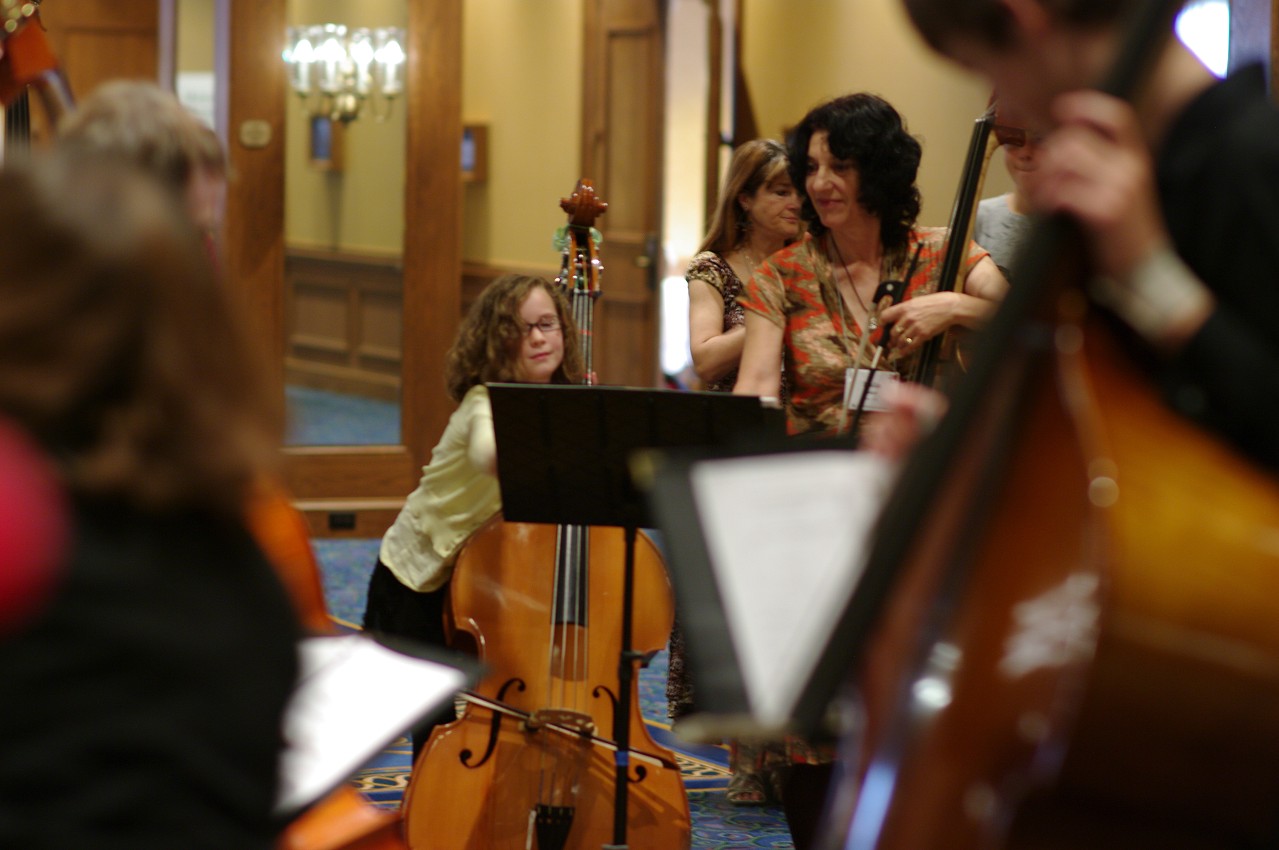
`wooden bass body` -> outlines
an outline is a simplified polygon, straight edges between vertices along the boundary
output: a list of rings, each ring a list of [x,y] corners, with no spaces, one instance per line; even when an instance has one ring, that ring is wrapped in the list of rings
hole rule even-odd
[[[436,728],[415,767],[404,806],[407,838],[413,850],[526,850],[592,850],[613,843],[616,784],[614,721],[618,694],[624,552],[623,531],[613,528],[589,528],[589,589],[583,622],[571,625],[556,624],[554,590],[558,526],[504,522],[499,515],[474,534],[459,557],[452,580],[451,601],[456,646],[472,649],[490,670],[457,721]],[[672,753],[654,742],[640,715],[638,691],[633,689],[629,715],[629,762],[626,812],[628,841],[632,847],[688,848],[690,839],[690,817],[680,769]],[[635,611],[632,646],[649,654],[664,646],[673,620],[673,602],[666,570],[654,544],[642,534],[637,537],[634,578]]]
[[[1279,833],[1279,568],[1279,482],[1167,408],[1103,327],[1066,326],[1057,330],[1056,353],[1029,382],[1025,426],[1010,444],[1006,476],[987,496],[991,525],[976,529],[956,507],[949,532],[918,541],[917,552],[980,536],[962,583],[913,563],[871,643],[863,682],[869,726],[860,765],[861,785],[837,846],[853,848],[1011,848],[1045,850],[1157,847],[1169,850],[1268,845]]]

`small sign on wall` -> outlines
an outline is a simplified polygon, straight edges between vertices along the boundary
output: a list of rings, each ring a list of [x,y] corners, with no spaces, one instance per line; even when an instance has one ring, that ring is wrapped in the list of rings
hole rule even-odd
[[[214,109],[216,88],[216,81],[214,72],[197,72],[185,71],[176,73],[175,82],[176,95],[179,101],[210,127],[215,127]]]
[[[487,125],[477,124],[466,124],[463,128],[461,151],[461,174],[464,182],[483,182],[487,175]]]

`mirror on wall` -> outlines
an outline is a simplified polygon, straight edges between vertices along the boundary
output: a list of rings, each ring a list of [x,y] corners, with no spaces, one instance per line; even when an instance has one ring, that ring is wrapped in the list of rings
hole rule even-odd
[[[289,0],[281,61],[291,60],[286,122],[285,181],[285,375],[290,424],[288,442],[292,445],[392,445],[400,443],[406,123],[403,33],[408,24],[407,0]]]

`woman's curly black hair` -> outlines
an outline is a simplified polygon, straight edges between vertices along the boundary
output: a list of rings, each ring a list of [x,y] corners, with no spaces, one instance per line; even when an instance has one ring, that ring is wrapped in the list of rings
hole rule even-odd
[[[825,230],[807,194],[805,185],[809,158],[809,143],[814,134],[825,130],[833,157],[851,161],[857,169],[860,185],[858,203],[881,220],[882,242],[887,251],[903,250],[920,211],[921,197],[915,181],[923,149],[917,139],[908,133],[898,112],[884,99],[870,93],[857,93],[831,100],[812,109],[788,136],[791,177],[803,200],[802,215],[815,235],[822,235]]]

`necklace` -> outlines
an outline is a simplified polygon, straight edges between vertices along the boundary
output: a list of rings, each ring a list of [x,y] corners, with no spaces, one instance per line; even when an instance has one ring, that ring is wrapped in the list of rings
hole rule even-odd
[[[868,331],[872,332],[877,329],[878,325],[876,317],[872,315],[869,309],[858,292],[833,234],[828,232],[827,237],[828,244],[833,247],[837,259],[841,268],[843,268],[853,294],[859,305],[867,315],[868,323]],[[838,287],[836,281],[836,288],[838,293]],[[828,262],[830,258],[828,253]]]
[[[749,244],[749,240],[742,243],[738,248],[739,252],[748,264],[749,276],[753,277],[753,274],[760,264],[760,260],[748,249]]]

